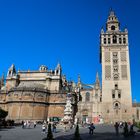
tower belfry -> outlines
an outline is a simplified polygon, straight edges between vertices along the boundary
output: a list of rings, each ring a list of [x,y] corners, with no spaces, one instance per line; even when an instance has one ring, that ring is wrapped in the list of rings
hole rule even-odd
[[[118,19],[114,11],[110,10],[108,18],[106,24],[106,30],[101,29],[100,40],[100,52],[101,56],[102,72],[102,99],[103,105],[102,107],[104,120],[107,121],[121,121],[123,120],[128,121],[132,120],[131,108],[132,108],[131,86],[130,69],[129,55],[128,36],[128,32],[126,28],[124,31],[120,31],[120,24]]]

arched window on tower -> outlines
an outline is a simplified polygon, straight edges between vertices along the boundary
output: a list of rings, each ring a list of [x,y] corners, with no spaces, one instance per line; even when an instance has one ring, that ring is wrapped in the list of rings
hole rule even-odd
[[[126,38],[123,38],[123,44],[126,44]]]
[[[115,102],[114,105],[114,109],[120,109],[120,103],[119,102]]]
[[[115,35],[113,35],[113,43],[117,43],[117,36]]]
[[[90,101],[90,94],[91,93],[87,92],[86,93],[85,101]]]
[[[115,26],[113,24],[111,27],[111,30],[115,30]]]

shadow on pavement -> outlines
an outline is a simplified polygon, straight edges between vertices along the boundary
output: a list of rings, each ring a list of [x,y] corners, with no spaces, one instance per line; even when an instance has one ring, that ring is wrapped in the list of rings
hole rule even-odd
[[[116,137],[115,133],[105,132],[107,133],[94,133],[93,135],[87,134],[89,133],[84,133],[80,135],[82,139],[83,140],[140,140],[140,134],[137,133],[135,136],[130,136],[126,138],[122,135],[121,134],[117,136]],[[71,135],[66,135],[60,136],[55,138],[55,140],[73,140],[74,135],[73,134]]]

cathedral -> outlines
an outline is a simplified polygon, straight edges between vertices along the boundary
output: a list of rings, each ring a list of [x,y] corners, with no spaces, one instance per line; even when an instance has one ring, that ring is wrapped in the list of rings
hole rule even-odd
[[[36,120],[40,121],[45,120],[51,121],[63,119],[66,102],[67,93],[72,93],[72,102],[73,118],[81,123],[88,123],[92,122],[97,123],[107,123],[119,121],[125,121],[140,120],[140,105],[137,103],[132,103],[131,82],[130,69],[129,50],[128,31],[126,28],[122,31],[120,28],[120,23],[114,11],[111,10],[107,19],[106,25],[106,29],[102,28],[100,34],[100,61],[102,69],[101,82],[98,72],[96,75],[95,82],[91,84],[86,84],[82,82],[80,76],[78,76],[78,82],[76,83],[67,80],[65,75],[62,74],[62,69],[59,63],[54,70],[49,70],[46,66],[42,65],[40,66],[39,70],[32,71],[30,70],[25,71],[19,70],[17,72],[15,66],[13,65],[9,68],[6,79],[2,76],[0,83],[0,107],[3,109],[8,111],[7,119],[11,119],[16,121],[27,120]]]

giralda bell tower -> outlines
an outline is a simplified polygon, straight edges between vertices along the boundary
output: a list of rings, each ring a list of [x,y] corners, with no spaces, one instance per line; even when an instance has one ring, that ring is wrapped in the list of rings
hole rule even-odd
[[[129,53],[128,34],[128,30],[126,29],[123,31],[120,30],[120,24],[114,12],[115,11],[110,10],[106,25],[106,29],[107,30],[101,29],[100,40],[100,59],[102,66],[102,115],[103,119],[105,122],[126,121],[131,121],[132,119],[132,107],[131,86],[130,70]]]

